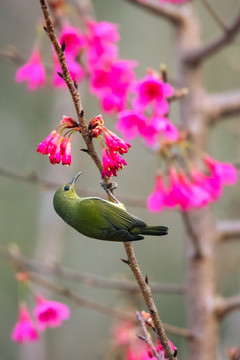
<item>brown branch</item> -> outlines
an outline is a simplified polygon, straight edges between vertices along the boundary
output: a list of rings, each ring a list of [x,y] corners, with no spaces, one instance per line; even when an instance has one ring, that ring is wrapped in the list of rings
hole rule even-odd
[[[0,247],[0,257],[8,260],[12,261],[19,271],[28,272],[39,273],[42,275],[47,275],[56,276],[61,278],[67,280],[78,282],[88,286],[93,286],[101,288],[111,289],[124,291],[135,292],[139,292],[139,289],[138,285],[131,281],[114,279],[109,279],[102,277],[88,274],[80,273],[68,268],[63,267],[56,263],[51,264],[47,264],[28,259],[19,254],[12,253]],[[152,283],[151,286],[152,291],[155,292],[170,294],[183,294],[185,290],[184,286],[176,284],[170,284]]]
[[[209,124],[212,125],[214,124],[222,118],[226,118],[231,116],[238,115],[240,114],[240,90],[235,90],[237,91],[231,91],[223,93],[209,95],[208,101],[209,103],[208,108],[209,120]]]
[[[162,358],[157,351],[149,334],[146,328],[146,326],[145,322],[142,317],[140,313],[137,310],[136,316],[137,314],[137,318],[140,324],[144,335],[143,337],[141,336],[140,338],[145,341],[150,348],[154,357],[155,357],[159,360],[163,359]]]
[[[54,48],[61,66],[63,78],[68,88],[72,98],[74,104],[78,119],[79,124],[83,138],[87,146],[88,153],[91,157],[95,163],[100,172],[102,171],[102,163],[95,150],[93,144],[92,140],[89,136],[89,134],[86,120],[84,116],[84,112],[79,93],[70,75],[66,61],[64,53],[59,42],[55,33],[53,22],[50,13],[48,5],[46,0],[40,0],[40,2],[43,13],[46,23],[46,31],[51,42]],[[105,182],[108,183],[110,182],[110,179],[105,178]]]
[[[154,302],[150,288],[146,282],[143,276],[139,266],[134,252],[132,242],[125,242],[124,245],[128,258],[127,262],[133,273],[141,290],[143,296],[148,309],[152,319],[156,333],[164,349],[166,356],[167,360],[176,360],[177,358],[173,356],[173,353],[171,348],[162,323],[159,316],[156,306]]]
[[[191,241],[194,249],[194,253],[191,258],[200,259],[203,255],[201,247],[201,246],[197,232],[195,231],[190,218],[187,212],[181,212],[182,218],[186,228],[189,238]]]
[[[202,46],[189,52],[185,56],[185,61],[188,65],[189,66],[194,66],[198,65],[202,62],[204,61],[211,56],[216,54],[219,51],[232,42],[239,32],[240,30],[240,12],[236,17],[235,19],[230,26],[226,28],[224,32],[220,37],[213,41],[208,44]]]
[[[221,220],[223,221],[218,221],[216,225],[217,229],[217,233],[219,241],[224,242],[222,241],[227,241],[232,240],[238,238],[240,238],[240,221],[238,220]]]
[[[183,23],[184,19],[184,14],[181,8],[171,4],[156,4],[148,2],[144,2],[140,0],[126,0],[129,2],[155,15],[156,15],[160,16],[169,21],[173,24],[175,25],[179,25]]]
[[[31,273],[33,267],[36,265],[36,271],[41,272],[44,268],[46,271],[51,270],[51,267],[46,266],[26,259],[20,255],[16,253],[12,253],[4,249],[0,248],[0,257],[1,257],[7,260],[11,260],[16,268],[17,271],[25,272],[29,275],[30,280],[58,294],[66,297],[73,301],[79,305],[108,315],[113,317],[124,321],[132,319],[134,322],[135,318],[132,314],[122,311],[107,305],[97,303],[93,301],[80,296],[72,292],[65,287],[63,288],[56,285],[42,278],[41,276]],[[167,332],[176,335],[189,339],[193,339],[193,334],[187,329],[167,324],[163,324]],[[77,274],[67,269],[61,269],[61,274],[67,275],[63,278],[68,279],[73,275],[77,275],[81,277],[81,274]],[[88,280],[89,280],[88,284],[92,285],[92,278],[85,277],[86,285]],[[56,273],[52,273],[58,275],[58,269]]]
[[[216,300],[216,315],[220,318],[218,319],[222,319],[225,317],[230,313],[237,310],[240,310],[240,295],[236,295],[231,297],[226,298],[218,297]]]

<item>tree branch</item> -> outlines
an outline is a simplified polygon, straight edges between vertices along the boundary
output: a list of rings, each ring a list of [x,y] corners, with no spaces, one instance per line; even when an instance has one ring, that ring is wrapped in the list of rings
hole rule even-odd
[[[218,297],[216,300],[216,313],[219,318],[222,319],[232,312],[240,309],[240,294],[230,297],[226,298]]]
[[[139,292],[139,286],[131,281],[114,279],[110,279],[102,277],[89,274],[80,273],[68,268],[63,267],[56,263],[51,264],[47,264],[28,259],[19,254],[15,254],[8,251],[0,247],[0,257],[8,260],[12,261],[14,265],[19,271],[28,272],[39,273],[42,275],[47,275],[56,276],[63,279],[78,282],[88,286],[92,286],[109,289],[133,292]],[[170,294],[183,294],[185,290],[184,286],[177,284],[170,284],[152,283],[151,286],[152,291],[161,293]]]
[[[217,229],[218,238],[220,242],[226,241],[233,240],[237,238],[240,238],[240,221],[238,220],[221,220],[223,221],[218,221],[216,225]]]
[[[237,91],[231,91],[223,93],[209,95],[208,101],[209,101],[208,111],[209,117],[209,125],[213,125],[222,118],[226,118],[232,116],[240,114],[240,90],[235,90]]]
[[[160,16],[169,21],[173,24],[176,25],[180,25],[184,20],[184,14],[182,10],[174,5],[170,4],[155,4],[151,2],[147,1],[148,2],[144,2],[140,0],[126,0],[129,2],[139,7],[144,9],[153,14]]]
[[[189,64],[187,65],[194,66],[195,66],[204,61],[211,56],[215,54],[226,46],[230,44],[234,39],[239,32],[240,30],[240,12],[236,17],[235,19],[229,27],[225,29],[225,31],[220,37],[213,41],[208,44],[204,45],[198,49],[194,49],[192,52],[188,52],[185,57],[185,62]]]
[[[143,276],[139,266],[134,252],[132,242],[125,242],[124,245],[128,258],[127,263],[131,269],[140,288],[146,304],[152,319],[156,333],[164,349],[166,356],[167,360],[177,360],[177,357],[174,357],[172,350],[169,344],[169,341],[166,335],[163,325],[161,321],[155,304],[152,295],[150,288],[146,282]]]

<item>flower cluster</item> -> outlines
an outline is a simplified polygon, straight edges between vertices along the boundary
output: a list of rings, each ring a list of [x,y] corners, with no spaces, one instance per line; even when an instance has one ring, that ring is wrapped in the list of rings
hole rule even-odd
[[[172,96],[174,92],[173,88],[167,83],[163,81],[160,75],[150,70],[149,73],[143,78],[133,84],[131,88],[131,91],[135,96],[131,102],[132,108],[123,110],[118,115],[118,121],[116,125],[117,129],[123,133],[126,139],[130,140],[138,136],[142,137],[148,146],[152,146],[158,143],[160,136],[172,141],[177,140],[178,136],[178,130],[169,120],[166,116],[169,110],[168,98]]]
[[[19,307],[19,318],[12,332],[12,340],[16,342],[22,343],[30,341],[31,342],[37,341],[39,337],[38,330],[44,330],[48,327],[56,327],[61,325],[63,320],[67,320],[70,316],[70,310],[66,305],[59,302],[45,300],[42,295],[38,295],[36,299],[37,304],[34,310],[34,322],[32,319],[27,307],[25,303],[21,303]]]
[[[136,61],[130,61],[118,58],[118,49],[116,44],[120,37],[116,25],[108,22],[98,22],[89,19],[86,23],[85,32],[81,32],[76,28],[65,22],[58,36],[60,45],[64,45],[64,51],[67,64],[71,78],[78,83],[85,78],[89,80],[90,91],[99,98],[103,110],[107,112],[116,112],[124,109],[127,99],[127,93],[131,84],[135,79],[133,68],[137,65]],[[20,67],[17,71],[15,78],[16,82],[28,81],[28,90],[34,90],[45,85],[46,80],[45,71],[40,59],[40,49],[35,47],[27,63]],[[63,78],[57,74],[62,72],[58,57],[53,53],[53,78],[52,82],[54,87],[61,87],[66,86]]]
[[[91,120],[89,124],[89,132],[91,137],[96,137],[100,142],[102,149],[102,158],[103,164],[102,179],[106,176],[109,177],[113,176],[117,176],[117,171],[121,170],[127,163],[126,162],[121,155],[127,153],[131,145],[117,136],[117,135],[112,132],[105,127],[103,119],[101,115],[98,115]],[[105,138],[101,137],[103,132],[104,137]]]
[[[237,171],[231,164],[219,162],[203,152],[200,156],[198,151],[193,151],[197,162],[193,162],[187,152],[189,145],[192,150],[190,142],[184,141],[173,144],[168,144],[166,148],[161,152],[162,157],[166,164],[166,176],[168,185],[166,185],[162,172],[156,175],[155,184],[155,189],[148,199],[148,209],[155,212],[160,211],[164,208],[169,209],[174,209],[179,207],[183,212],[191,209],[203,207],[211,202],[218,200],[222,193],[223,185],[233,185],[237,180]],[[178,156],[175,155],[178,150]]]
[[[135,335],[139,333],[140,329],[136,329],[136,325],[133,321],[128,321],[117,324],[113,327],[112,347],[116,351],[117,349],[120,358],[131,360],[146,360],[155,359],[148,344]],[[152,328],[152,321],[150,315],[142,310],[141,314],[142,318],[145,322],[148,328]],[[154,347],[159,354],[162,359],[166,359],[165,352],[160,342],[158,340],[158,344]],[[176,356],[177,349],[169,340],[170,346]],[[151,334],[148,332],[149,337],[151,338]]]
[[[76,121],[69,117],[63,116],[59,126],[54,130],[38,145],[37,152],[41,153],[44,155],[48,155],[49,159],[52,164],[58,164],[62,161],[62,165],[71,165],[71,136],[77,131],[81,131]],[[67,130],[63,136],[63,132],[67,129]]]

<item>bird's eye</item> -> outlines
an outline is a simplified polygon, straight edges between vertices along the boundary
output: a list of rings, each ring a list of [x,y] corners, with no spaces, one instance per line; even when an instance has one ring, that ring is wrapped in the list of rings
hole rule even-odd
[[[70,188],[69,184],[68,186],[67,184],[64,188],[64,191],[68,191]]]

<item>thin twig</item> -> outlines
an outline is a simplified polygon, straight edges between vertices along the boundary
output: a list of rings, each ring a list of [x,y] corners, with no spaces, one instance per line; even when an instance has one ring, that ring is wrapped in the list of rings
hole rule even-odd
[[[148,1],[144,2],[140,0],[126,0],[129,2],[141,8],[142,8],[155,15],[160,16],[169,21],[173,24],[175,25],[179,25],[183,23],[184,19],[184,14],[182,11],[180,7],[176,7],[175,5],[164,3],[166,4],[158,4],[160,3],[155,4],[151,2]]]
[[[225,317],[230,313],[232,312],[240,309],[240,296],[239,294],[226,298],[218,297],[216,300],[216,313],[218,317],[222,320]]]
[[[157,335],[164,349],[166,356],[167,360],[176,360],[177,358],[173,356],[172,350],[171,348],[162,323],[159,316],[156,306],[154,302],[150,288],[147,283],[146,283],[139,266],[134,252],[132,242],[125,242],[124,245],[128,258],[127,262],[133,273],[135,277],[143,295],[146,304],[151,316],[154,326]]]
[[[150,348],[154,357],[155,357],[159,360],[162,360],[154,345],[154,344],[146,328],[146,326],[145,322],[142,317],[139,311],[136,312],[137,318],[141,326],[144,336],[142,340],[144,340]]]
[[[218,221],[216,225],[217,229],[218,240],[222,242],[232,240],[238,238],[240,238],[240,221],[238,220],[220,220],[222,221]]]
[[[234,39],[236,37],[240,30],[240,12],[230,26],[225,29],[224,33],[220,37],[213,41],[208,44],[204,45],[203,46],[188,53],[185,57],[185,62],[190,66],[195,66],[206,60],[206,59],[215,54],[226,46],[230,44]]]
[[[22,271],[37,273],[39,273],[42,275],[47,275],[56,276],[61,278],[67,280],[78,282],[88,286],[92,286],[101,288],[110,289],[133,292],[139,292],[139,286],[132,281],[123,280],[115,279],[109,279],[107,278],[89,274],[80,273],[68,268],[63,267],[56,263],[50,264],[43,263],[28,259],[19,254],[14,254],[0,247],[0,257],[12,261],[15,266]],[[185,290],[184,286],[176,284],[170,284],[152,283],[151,286],[152,292],[156,292],[168,294],[183,294]]]
[[[208,109],[209,123],[210,125],[214,125],[222,119],[227,118],[231,116],[238,115],[240,114],[240,91],[238,90],[234,90],[236,91],[231,91],[222,93],[209,95],[209,99],[208,100],[209,104]]]

